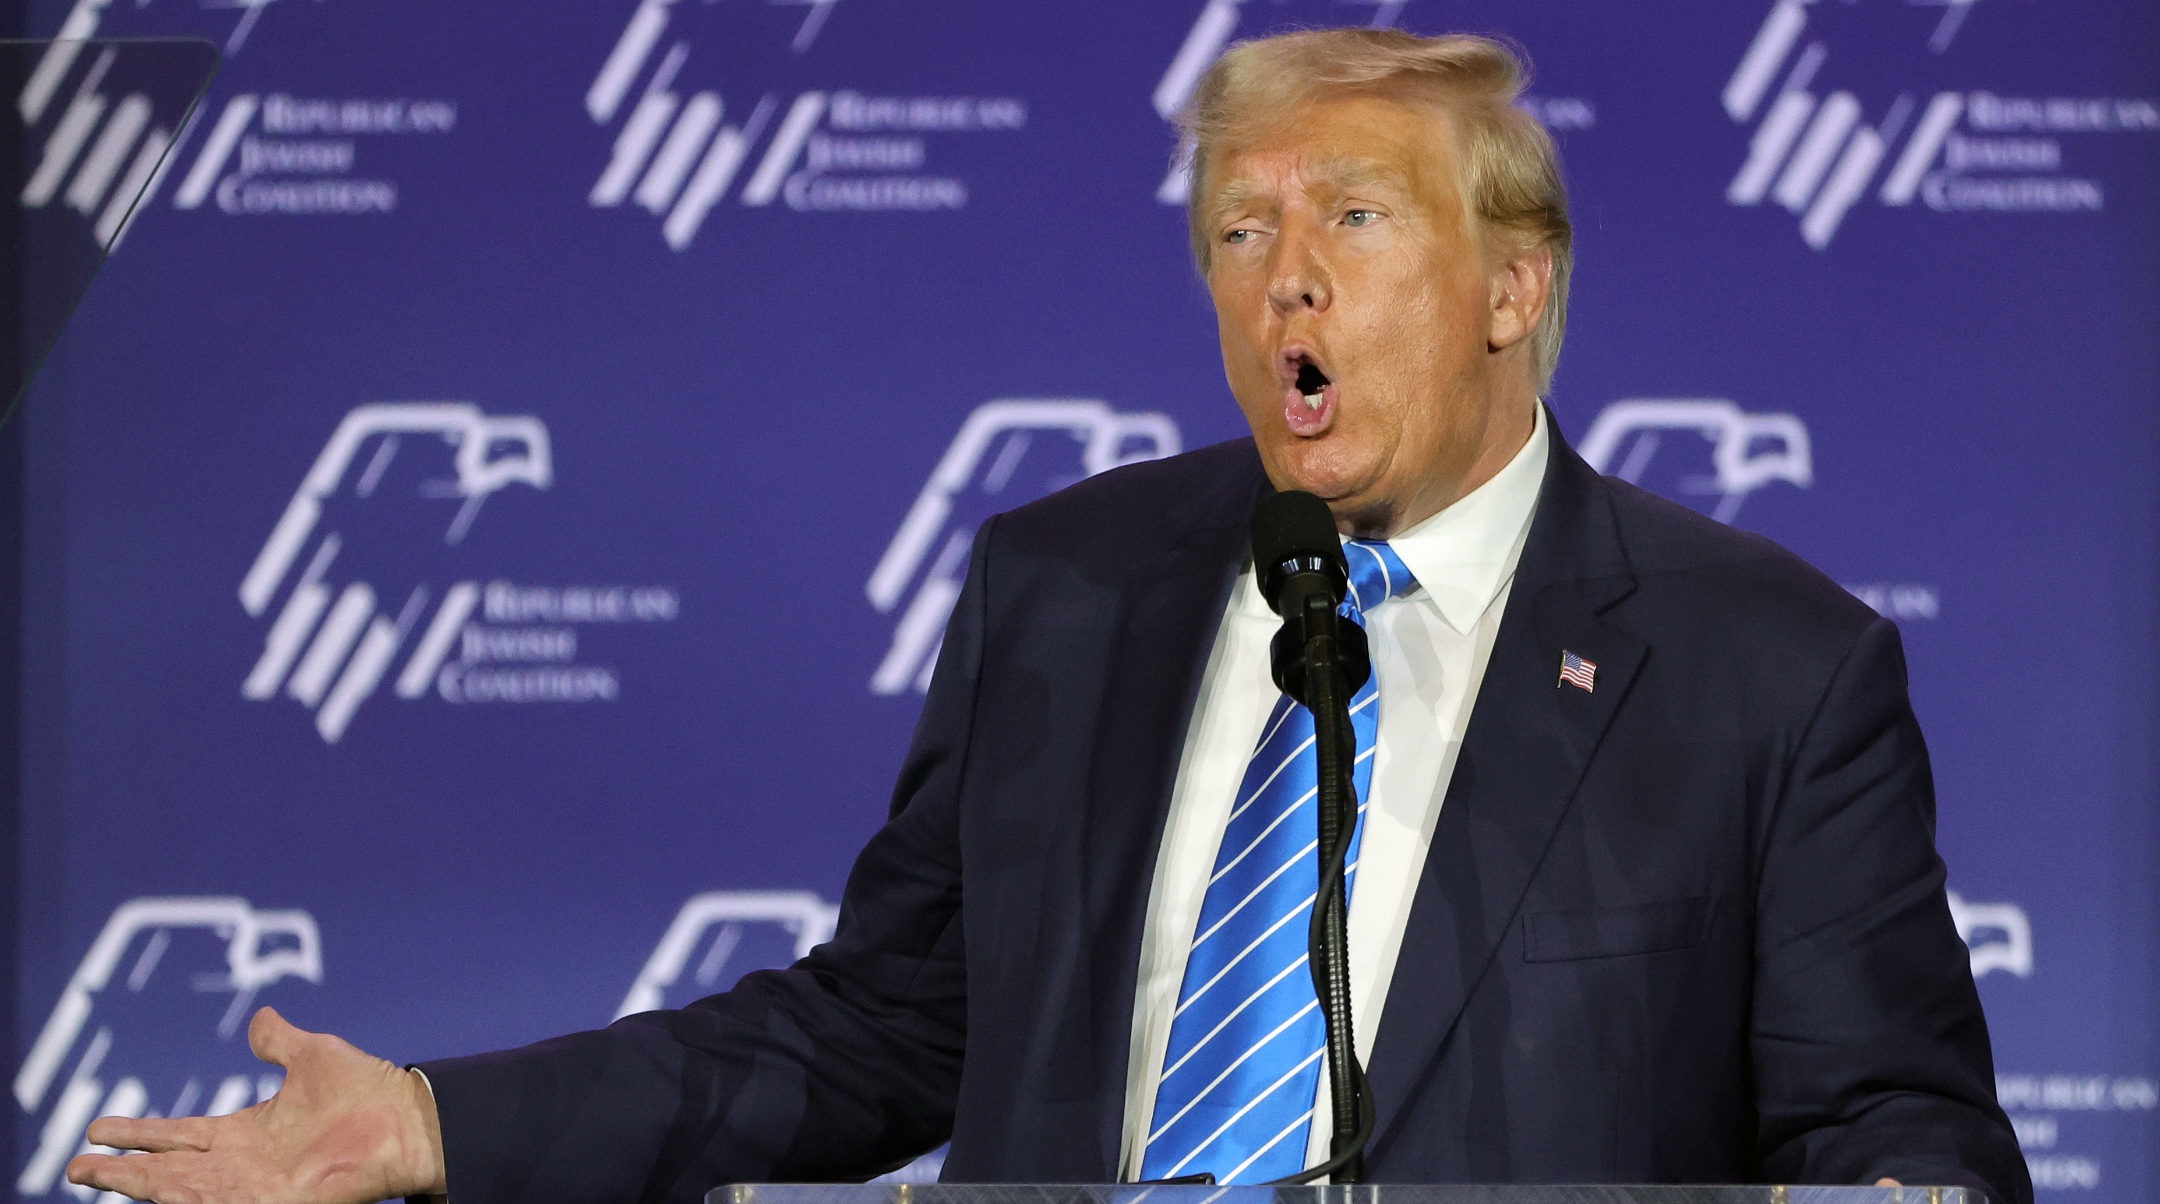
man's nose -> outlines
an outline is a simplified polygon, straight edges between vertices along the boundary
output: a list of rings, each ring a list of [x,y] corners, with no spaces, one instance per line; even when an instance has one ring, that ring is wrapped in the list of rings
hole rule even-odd
[[[1331,279],[1325,263],[1310,237],[1285,229],[1278,235],[1268,289],[1270,304],[1280,316],[1287,317],[1300,310],[1325,310],[1331,301]]]

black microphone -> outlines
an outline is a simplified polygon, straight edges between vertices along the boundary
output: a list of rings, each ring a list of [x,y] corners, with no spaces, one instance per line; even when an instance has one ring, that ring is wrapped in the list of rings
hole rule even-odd
[[[1347,589],[1347,563],[1339,543],[1335,521],[1325,502],[1309,492],[1289,491],[1270,494],[1260,502],[1252,517],[1252,550],[1260,587],[1272,609],[1282,615],[1288,603],[1301,610],[1303,599],[1315,591],[1327,594],[1331,610],[1341,602]]]
[[[1308,930],[1309,967],[1326,1030],[1326,1057],[1332,1091],[1330,1159],[1277,1183],[1299,1185],[1327,1175],[1337,1185],[1363,1180],[1363,1150],[1374,1124],[1374,1106],[1367,1078],[1355,1055],[1348,959],[1346,860],[1359,809],[1354,786],[1355,741],[1348,710],[1349,697],[1370,677],[1368,646],[1362,626],[1337,617],[1348,586],[1347,564],[1328,505],[1311,493],[1287,490],[1262,499],[1251,521],[1255,575],[1265,598],[1284,621],[1272,644],[1272,672],[1277,687],[1308,709],[1314,721],[1318,826],[1319,882]]]
[[[1271,494],[1260,502],[1252,518],[1252,553],[1257,581],[1269,606],[1285,620],[1272,645],[1272,675],[1279,689],[1309,708],[1313,705],[1306,687],[1306,654],[1312,637],[1326,634],[1335,644],[1335,663],[1342,676],[1342,695],[1345,699],[1363,685],[1370,673],[1368,644],[1358,624],[1337,621],[1337,611],[1347,592],[1347,563],[1339,541],[1333,516],[1324,501],[1309,492],[1287,491]]]

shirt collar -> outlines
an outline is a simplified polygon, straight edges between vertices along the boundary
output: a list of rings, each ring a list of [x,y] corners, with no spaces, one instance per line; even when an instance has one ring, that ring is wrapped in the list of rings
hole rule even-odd
[[[1527,442],[1499,472],[1453,504],[1388,541],[1452,630],[1466,635],[1512,577],[1517,566],[1543,480],[1549,452],[1544,406],[1536,405],[1533,430]]]

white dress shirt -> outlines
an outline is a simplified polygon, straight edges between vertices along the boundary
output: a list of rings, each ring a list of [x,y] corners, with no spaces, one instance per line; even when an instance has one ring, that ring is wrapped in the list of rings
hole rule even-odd
[[[1548,453],[1542,405],[1528,442],[1498,474],[1451,506],[1389,541],[1420,586],[1381,604],[1365,617],[1380,705],[1375,761],[1349,914],[1349,950],[1356,1049],[1361,1061],[1369,1060],[1424,860],[1494,641],[1543,478]],[[1206,669],[1171,799],[1142,940],[1128,1072],[1120,1177],[1138,1179],[1189,948],[1232,802],[1279,692],[1271,681],[1269,646],[1281,623],[1261,596],[1249,564],[1235,586]],[[1305,1166],[1323,1161],[1330,1141],[1330,1087],[1323,1069]]]

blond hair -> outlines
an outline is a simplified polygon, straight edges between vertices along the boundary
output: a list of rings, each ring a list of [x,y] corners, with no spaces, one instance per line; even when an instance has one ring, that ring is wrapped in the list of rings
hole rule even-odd
[[[1342,29],[1297,32],[1239,43],[1227,51],[1203,77],[1179,120],[1193,172],[1189,214],[1193,250],[1203,275],[1209,268],[1213,240],[1208,226],[1209,172],[1220,156],[1280,127],[1294,109],[1324,95],[1368,95],[1437,102],[1454,118],[1463,150],[1463,183],[1467,206],[1486,226],[1506,233],[1524,251],[1547,248],[1553,261],[1549,298],[1531,343],[1540,394],[1548,393],[1563,337],[1572,261],[1572,233],[1557,154],[1542,124],[1515,104],[1528,78],[1524,60],[1497,40],[1470,35],[1422,37],[1393,29]]]

